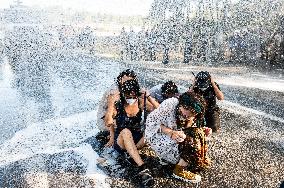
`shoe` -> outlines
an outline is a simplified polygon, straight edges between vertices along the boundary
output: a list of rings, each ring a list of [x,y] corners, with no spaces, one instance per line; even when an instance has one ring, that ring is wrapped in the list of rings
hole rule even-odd
[[[182,166],[176,165],[173,173],[173,176],[178,179],[188,182],[193,183],[197,183],[201,181],[201,176],[193,173],[189,171],[188,171],[184,168],[187,168]]]
[[[139,172],[138,175],[139,175],[141,179],[141,183],[145,186],[150,186],[154,185],[154,179],[152,175],[150,170],[147,168],[145,164],[141,165],[143,166],[137,167],[139,168]]]

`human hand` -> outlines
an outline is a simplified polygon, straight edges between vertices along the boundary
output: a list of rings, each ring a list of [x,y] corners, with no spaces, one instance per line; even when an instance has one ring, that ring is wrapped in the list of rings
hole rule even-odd
[[[110,95],[108,99],[109,99],[109,102],[114,104],[114,103],[120,99],[120,92],[118,91]]]
[[[146,94],[146,98],[147,97],[151,94],[150,93],[147,89],[143,88],[141,90],[142,95]]]
[[[208,127],[204,127],[203,129],[206,136],[206,137],[210,137],[212,134],[212,129]]]
[[[106,145],[105,143],[105,147],[112,147],[114,143],[114,137],[112,136],[110,136],[109,141],[108,141]]]
[[[172,139],[178,142],[183,142],[186,137],[186,136],[183,131],[173,131],[171,137]]]

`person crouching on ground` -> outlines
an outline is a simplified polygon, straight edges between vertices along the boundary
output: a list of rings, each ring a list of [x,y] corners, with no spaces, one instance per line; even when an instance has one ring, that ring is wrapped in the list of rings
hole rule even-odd
[[[193,91],[198,94],[202,96],[205,99],[207,106],[205,113],[205,116],[206,126],[211,128],[213,132],[218,132],[220,129],[220,110],[217,104],[216,103],[216,97],[219,101],[224,99],[224,95],[220,89],[219,85],[215,82],[211,75],[206,71],[200,71],[195,77],[195,79],[193,85],[190,89],[189,91]]]
[[[140,97],[140,88],[137,81],[133,80],[128,80],[123,83],[121,87],[120,96],[120,101],[116,102],[115,107],[112,112],[112,116],[117,120],[113,122],[117,125],[113,126],[116,127],[114,133],[114,148],[118,153],[122,154],[126,151],[138,166],[139,174],[144,185],[152,185],[154,181],[151,172],[147,166],[143,161],[138,153],[138,149],[142,148],[145,144],[144,139],[143,115],[144,111],[144,100]],[[146,105],[146,108],[150,108],[150,106]]]
[[[192,167],[196,168],[201,167],[208,167],[210,164],[210,159],[206,156],[207,151],[206,136],[211,135],[211,129],[203,127],[204,125],[204,117],[205,103],[203,99],[194,93],[186,92],[179,97],[179,99],[175,98],[171,98],[164,101],[158,108],[148,115],[146,122],[145,137],[146,140],[161,159],[163,159],[170,163],[175,164],[173,176],[184,181],[195,183],[201,181],[201,176],[193,173],[187,170],[188,167]]]
[[[109,139],[105,146],[108,147],[112,147],[114,143],[114,131],[115,127],[113,126],[114,124],[114,120],[112,116],[113,115],[112,113],[115,107],[115,103],[120,99],[120,93],[122,85],[125,81],[132,80],[136,80],[134,81],[138,82],[138,79],[136,73],[132,70],[128,69],[122,72],[121,72],[117,78],[115,83],[106,91],[100,103],[97,116],[98,117],[98,121],[97,123],[100,131],[108,130],[110,134]],[[148,111],[151,111],[158,107],[159,104],[151,97],[149,97],[149,92],[146,90],[142,90],[143,94],[140,96],[142,97],[146,94],[146,101],[147,105],[152,107],[148,107]]]
[[[114,83],[107,89],[103,95],[102,99],[100,101],[98,110],[97,115],[97,121],[98,129],[101,131],[109,131],[110,134],[109,139],[106,145],[108,147],[112,146],[114,141],[114,127],[111,126],[112,122],[112,117],[109,117],[112,115],[107,112],[113,107],[115,102],[119,100],[119,91],[123,83],[128,80],[134,80],[138,81],[137,76],[135,72],[129,69],[128,69],[121,72],[116,79],[115,83]]]

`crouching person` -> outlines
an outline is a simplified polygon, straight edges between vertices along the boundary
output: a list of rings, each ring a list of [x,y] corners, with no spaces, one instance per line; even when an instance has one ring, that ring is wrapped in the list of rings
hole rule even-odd
[[[221,123],[220,118],[220,109],[216,103],[217,99],[220,100],[224,100],[224,95],[219,86],[214,80],[210,74],[206,71],[201,71],[196,75],[193,86],[189,89],[199,95],[200,95],[205,99],[207,106],[204,117],[205,117],[206,125],[211,128],[213,132],[219,132]]]
[[[211,133],[211,129],[203,127],[205,106],[204,100],[194,93],[184,93],[178,98],[171,98],[164,101],[160,106],[147,117],[145,134],[145,138],[149,143],[152,148],[157,154],[161,158],[175,165],[173,176],[184,181],[195,183],[201,181],[201,176],[190,172],[188,167],[210,166],[210,161],[206,154],[207,151],[206,138]]]
[[[113,119],[112,114],[111,114],[113,110],[115,102],[119,100],[121,84],[122,85],[125,81],[130,80],[135,80],[138,82],[137,76],[135,72],[129,69],[122,71],[117,78],[115,83],[112,84],[105,92],[99,104],[99,107],[97,113],[97,125],[99,130],[102,131],[108,131],[109,133],[109,137],[108,141],[105,146],[110,147],[112,147],[114,142],[114,127],[110,125],[112,125]]]
[[[153,184],[154,180],[149,169],[139,155],[138,150],[144,146],[144,129],[142,124],[144,115],[144,102],[143,97],[139,97],[140,93],[138,82],[134,80],[128,80],[123,83],[121,87],[120,100],[116,102],[115,107],[112,112],[112,116],[114,117],[116,121],[112,121],[115,123],[114,137],[114,148],[118,153],[122,154],[125,152],[127,152],[137,165],[139,170],[139,175],[144,185],[148,186]],[[146,105],[146,108],[153,108],[150,106]]]

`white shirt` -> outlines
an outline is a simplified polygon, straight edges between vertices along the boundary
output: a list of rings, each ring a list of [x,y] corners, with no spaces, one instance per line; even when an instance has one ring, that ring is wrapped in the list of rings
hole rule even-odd
[[[169,98],[171,99],[166,99],[159,107],[149,114],[146,121],[145,138],[152,148],[157,154],[160,157],[174,164],[178,162],[180,157],[178,149],[178,144],[172,139],[167,135],[165,133],[161,132],[161,127],[159,127],[163,124],[165,126],[177,131],[177,127],[175,115],[176,108],[178,104],[178,99],[176,98]]]

